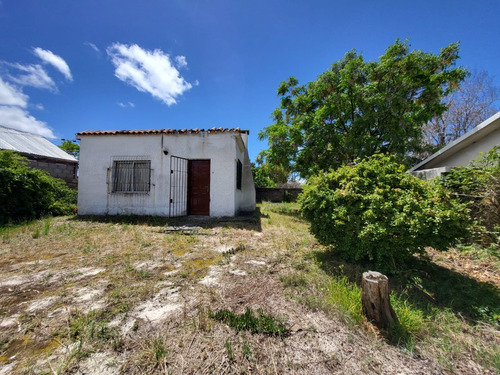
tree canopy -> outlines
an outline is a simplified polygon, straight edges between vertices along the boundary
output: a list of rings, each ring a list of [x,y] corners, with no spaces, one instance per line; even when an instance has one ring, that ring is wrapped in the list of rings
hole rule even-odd
[[[431,147],[431,153],[458,138],[488,118],[495,114],[498,110],[494,103],[500,98],[500,88],[494,85],[493,80],[486,71],[479,71],[475,70],[462,82],[458,89],[445,98],[444,101],[448,108],[445,112],[431,120],[424,128],[424,142],[435,147]]]
[[[67,153],[74,156],[75,158],[79,159],[80,146],[76,143],[72,141],[68,140],[64,140],[64,142],[60,145],[58,147]]]
[[[422,126],[446,110],[446,105],[442,101],[443,96],[449,94],[465,78],[467,71],[460,67],[455,67],[459,49],[458,43],[453,43],[442,49],[439,54],[426,53],[419,50],[410,51],[410,43],[397,41],[388,47],[378,61],[365,61],[362,55],[352,50],[314,81],[302,86],[294,76],[281,83],[277,91],[281,100],[280,107],[273,112],[274,123],[259,133],[260,139],[268,139],[269,148],[261,153],[260,157],[269,165],[276,165],[290,172],[297,172],[304,178],[371,155],[377,152],[387,152],[397,155],[402,162],[413,152],[417,152],[422,144]]]

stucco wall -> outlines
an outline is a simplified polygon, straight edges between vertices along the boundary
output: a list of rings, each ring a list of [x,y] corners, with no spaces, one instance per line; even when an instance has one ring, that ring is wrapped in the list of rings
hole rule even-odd
[[[487,136],[480,139],[478,141],[471,144],[447,158],[439,161],[432,160],[424,166],[427,169],[445,167],[452,167],[465,166],[469,165],[470,161],[474,160],[479,157],[479,152],[487,152],[495,146],[500,145],[500,128]]]
[[[256,194],[251,167],[251,163],[249,158],[247,146],[247,134],[241,134],[241,143],[236,138],[235,147],[236,158],[242,163],[242,186],[241,190],[237,189],[235,191],[235,207],[236,211],[235,214],[242,212],[252,212],[255,210],[256,198]],[[236,161],[235,159],[234,167],[236,172]]]
[[[203,159],[211,161],[210,180],[210,216],[232,216],[239,210],[235,203],[236,186],[235,151],[235,133],[212,134],[204,132],[195,134],[169,135],[115,135],[81,136],[79,188],[78,208],[81,215],[92,214],[129,214],[169,216],[170,184],[170,158],[174,156],[190,159]],[[138,159],[151,160],[151,192],[143,194],[110,193],[110,176],[110,172],[114,159],[124,159],[128,157],[134,157]]]

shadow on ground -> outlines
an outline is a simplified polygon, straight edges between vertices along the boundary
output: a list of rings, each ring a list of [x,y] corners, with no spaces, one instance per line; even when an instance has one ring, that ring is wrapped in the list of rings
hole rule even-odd
[[[136,225],[144,225],[156,227],[182,226],[189,227],[199,227],[204,229],[217,228],[229,228],[242,229],[262,232],[261,221],[261,217],[267,217],[261,214],[260,210],[258,206],[253,214],[231,217],[224,217],[188,216],[174,218],[170,218],[158,216],[120,215],[108,215],[98,216],[94,215],[84,216],[76,216],[70,220],[82,221],[106,223]]]
[[[430,317],[436,314],[436,309],[441,310],[447,309],[473,323],[484,322],[500,327],[500,290],[492,284],[478,281],[472,278],[436,264],[429,260],[415,258],[411,263],[407,264],[407,268],[393,275],[388,275],[392,291],[406,299],[415,307],[422,311],[425,317]],[[318,251],[314,255],[324,271],[333,276],[346,275],[351,282],[355,282],[359,286],[361,286],[362,273],[369,270],[376,270],[373,266],[367,265],[360,266],[345,262],[340,259],[330,250]]]

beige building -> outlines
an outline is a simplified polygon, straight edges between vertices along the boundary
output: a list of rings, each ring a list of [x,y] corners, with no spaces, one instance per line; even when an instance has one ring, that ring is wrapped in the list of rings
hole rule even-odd
[[[449,144],[409,170],[410,173],[418,177],[429,179],[450,171],[452,167],[467,166],[472,161],[478,158],[480,153],[484,153],[489,151],[495,146],[500,146],[500,111],[459,138]]]

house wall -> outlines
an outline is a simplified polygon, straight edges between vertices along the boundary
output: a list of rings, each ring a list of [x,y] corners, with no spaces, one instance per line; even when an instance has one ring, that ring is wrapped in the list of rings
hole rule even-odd
[[[53,177],[62,179],[66,182],[69,187],[76,189],[78,184],[77,177],[77,163],[67,163],[49,159],[45,158],[41,159],[35,158],[28,156],[29,162],[29,167],[43,170],[50,174]]]
[[[236,139],[235,146],[236,157],[242,164],[242,190],[236,189],[236,178],[235,181],[235,207],[236,211],[235,214],[248,212],[252,212],[255,210],[256,198],[256,194],[248,151],[247,147],[248,135],[246,134],[241,134],[240,140]],[[234,166],[236,174],[236,160],[235,158]],[[240,135],[235,136],[239,137]]]
[[[487,136],[480,139],[478,141],[471,144],[447,158],[439,161],[432,160],[424,166],[427,169],[445,167],[450,167],[467,166],[472,161],[478,158],[480,152],[487,152],[495,146],[500,145],[500,128]]]
[[[79,192],[78,203],[79,215],[94,214],[100,215],[109,214],[128,214],[169,216],[170,183],[170,158],[174,156],[190,159],[202,159],[211,161],[210,180],[210,216],[233,216],[239,209],[235,204],[236,185],[235,152],[235,133],[211,133],[202,132],[193,134],[168,135],[164,134],[152,135],[113,135],[81,136]],[[139,194],[111,193],[111,171],[113,160],[131,158],[151,161],[151,189],[149,193]]]

